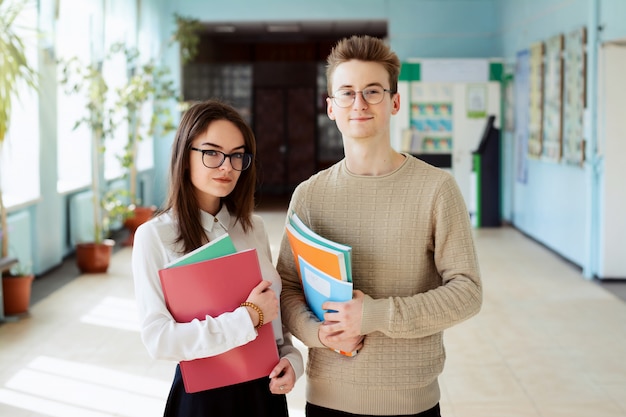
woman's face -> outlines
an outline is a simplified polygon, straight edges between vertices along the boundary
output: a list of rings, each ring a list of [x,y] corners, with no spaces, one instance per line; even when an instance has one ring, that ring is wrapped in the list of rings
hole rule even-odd
[[[196,197],[202,210],[214,215],[219,211],[221,198],[230,194],[235,187],[242,172],[232,168],[231,159],[227,157],[219,167],[213,168],[207,168],[203,163],[203,153],[190,149],[190,177],[195,190]],[[218,151],[228,155],[234,153],[245,153],[244,138],[241,132],[232,122],[225,120],[216,120],[211,123],[206,131],[192,141],[192,147],[202,150]]]

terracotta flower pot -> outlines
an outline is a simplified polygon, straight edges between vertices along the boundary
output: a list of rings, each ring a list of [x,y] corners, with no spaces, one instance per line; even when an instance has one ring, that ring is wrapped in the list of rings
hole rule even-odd
[[[7,316],[25,313],[28,311],[30,304],[32,283],[34,279],[34,275],[24,275],[20,276],[4,275],[2,278],[2,284],[4,307],[4,314]]]
[[[125,246],[132,246],[134,241],[134,235],[137,228],[142,224],[150,219],[156,211],[156,207],[152,206],[148,207],[138,206],[133,209],[133,214],[124,221],[124,226],[129,230],[129,234],[125,241],[122,244]]]
[[[78,243],[76,246],[76,260],[79,270],[83,273],[102,273],[107,272],[112,252],[115,242],[109,238],[100,243],[95,243],[91,242],[85,243]]]

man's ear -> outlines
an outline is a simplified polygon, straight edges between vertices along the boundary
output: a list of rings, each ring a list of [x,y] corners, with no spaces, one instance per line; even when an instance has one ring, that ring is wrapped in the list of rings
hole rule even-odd
[[[335,120],[335,117],[333,111],[333,106],[332,99],[330,98],[326,98],[327,110],[327,114],[330,120]]]
[[[394,115],[398,113],[400,109],[400,97],[399,93],[396,92],[393,96],[392,103],[392,112],[391,110],[392,115]]]

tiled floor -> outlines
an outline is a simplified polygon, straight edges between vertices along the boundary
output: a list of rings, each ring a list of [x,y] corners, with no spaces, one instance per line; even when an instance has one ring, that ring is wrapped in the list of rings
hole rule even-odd
[[[447,417],[626,417],[626,303],[596,283],[584,280],[579,270],[513,229],[505,228],[475,230],[484,282],[484,306],[479,315],[445,333],[448,360],[442,378],[442,414]],[[151,360],[140,342],[136,327],[129,247],[116,252],[108,274],[82,276],[66,280],[58,290],[48,286],[46,295],[40,292],[28,315],[0,325],[0,417],[103,417],[107,416],[148,417],[161,415],[175,364]],[[284,218],[284,210],[263,211],[275,254]],[[304,377],[288,397],[292,417],[304,416]]]

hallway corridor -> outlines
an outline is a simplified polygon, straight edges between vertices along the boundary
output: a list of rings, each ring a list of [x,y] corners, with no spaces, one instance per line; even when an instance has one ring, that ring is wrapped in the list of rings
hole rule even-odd
[[[477,316],[444,333],[448,359],[441,380],[442,394],[441,407],[443,417],[626,417],[626,303],[596,283],[583,279],[579,270],[512,228],[475,230],[484,288],[484,305]],[[79,276],[38,301],[26,316],[0,325],[0,417],[155,417],[161,415],[175,364],[150,359],[138,336],[130,262],[131,249],[124,248],[115,253],[108,274]],[[262,211],[269,231],[274,255],[278,252],[285,211],[277,209]],[[303,417],[305,381],[303,376],[288,397],[291,417]]]

